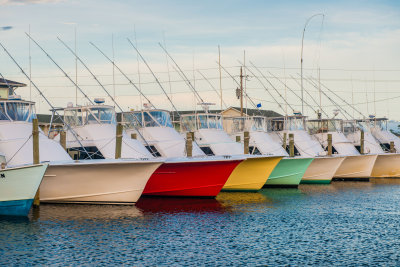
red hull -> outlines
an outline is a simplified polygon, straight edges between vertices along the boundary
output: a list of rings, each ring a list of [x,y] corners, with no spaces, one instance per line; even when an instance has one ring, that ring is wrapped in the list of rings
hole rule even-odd
[[[210,161],[192,162],[188,161],[180,162],[167,162],[162,164],[153,174],[147,183],[142,195],[186,197],[216,197],[237,165],[242,161],[240,160],[233,160],[231,161]]]

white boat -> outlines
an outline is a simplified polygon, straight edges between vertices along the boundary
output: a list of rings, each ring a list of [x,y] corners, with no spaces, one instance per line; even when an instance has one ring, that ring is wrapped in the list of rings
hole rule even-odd
[[[346,156],[346,158],[334,175],[335,178],[346,179],[370,178],[376,160],[378,155],[376,154],[360,154],[351,141],[347,139],[343,132],[343,121],[339,119],[318,119],[314,120],[307,120],[307,126],[309,131],[312,136],[314,136],[323,147],[328,147],[328,134],[331,134],[332,138],[332,149],[334,154]]]
[[[304,174],[301,183],[318,183],[325,184],[330,183],[336,172],[344,161],[345,156],[337,155],[328,156],[327,153],[316,139],[312,138],[306,130],[306,122],[305,124],[306,117],[301,115],[294,115],[290,116],[286,116],[268,119],[268,125],[271,137],[282,145],[285,137],[286,148],[289,144],[289,134],[293,134],[295,154],[305,157],[313,157],[314,159]]]
[[[36,165],[30,165],[0,169],[0,215],[27,216],[30,210],[37,191],[41,183],[48,164],[38,164]],[[4,156],[0,155],[0,158],[5,158]]]
[[[361,119],[346,121],[344,121],[343,125],[344,132],[347,138],[354,144],[356,148],[360,149],[361,139],[361,130],[364,134],[364,153],[369,154],[379,154],[374,165],[371,176],[374,177],[400,177],[400,153],[390,153],[390,141],[398,139],[398,137],[392,137],[393,133],[382,131],[381,127],[377,127],[373,117],[372,119]],[[382,139],[382,143],[375,136],[375,135]]]
[[[227,133],[223,130],[222,117],[220,114],[203,113],[197,113],[195,114],[186,114],[180,116],[180,125],[182,133],[193,132],[194,139],[204,153],[212,156],[217,155],[221,156],[228,155],[244,155],[244,148],[243,144],[233,141]],[[225,190],[240,191],[244,190],[249,191],[256,191],[262,188],[270,175],[283,156],[265,155],[246,155],[247,159],[239,164],[232,173],[223,189]]]
[[[232,139],[243,143],[245,131],[249,133],[249,146],[250,154],[261,155],[271,155],[284,157],[278,164],[273,171],[266,182],[265,187],[297,187],[300,183],[304,174],[309,167],[314,158],[310,157],[304,157],[302,156],[290,157],[282,145],[275,141],[269,136],[267,126],[267,121],[265,117],[259,116],[241,116],[236,117],[224,117],[223,122],[225,131],[230,135]]]
[[[67,203],[97,203],[134,204],[138,199],[152,173],[161,165],[160,161],[147,158],[127,161],[122,160],[74,161],[57,141],[49,139],[41,130],[39,136],[39,149],[41,162],[50,162],[40,189],[40,200],[44,202]],[[16,166],[24,164],[32,164],[32,120],[35,116],[34,103],[13,98],[0,100],[0,151],[4,152],[11,166]],[[76,113],[74,118],[66,118],[70,123],[72,119],[88,124],[88,118],[81,113]]]

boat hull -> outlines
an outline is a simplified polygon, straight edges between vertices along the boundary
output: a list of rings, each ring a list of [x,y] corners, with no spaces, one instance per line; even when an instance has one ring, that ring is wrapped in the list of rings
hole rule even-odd
[[[371,176],[374,177],[400,177],[400,154],[390,153],[386,154],[382,154],[378,155],[377,159],[373,168]]]
[[[346,157],[323,157],[319,158],[314,158],[313,162],[310,165],[307,169],[301,181],[301,184],[327,184],[331,183],[333,177],[345,158]]]
[[[284,158],[280,161],[271,174],[263,187],[298,187],[301,180],[308,167],[312,164],[313,158],[297,158]]]
[[[161,162],[131,162],[97,163],[93,160],[83,163],[82,162],[71,164],[50,165],[46,173],[40,188],[40,199],[42,202],[59,203],[77,203],[100,204],[119,204],[132,205],[138,200],[142,193],[148,180],[153,173],[161,164]]]
[[[158,196],[181,197],[201,197],[212,198],[216,197],[223,187],[234,169],[243,161],[241,160],[217,161],[200,161],[166,162],[161,165],[154,173],[151,177],[146,186],[143,193],[144,196]]]
[[[274,169],[278,164],[281,161],[282,157],[256,157],[254,158],[248,158],[237,166],[229,177],[229,178],[223,188],[223,191],[257,191],[261,189],[265,184],[268,178]]]
[[[25,166],[0,170],[0,215],[27,216],[28,214],[37,191],[42,181],[43,176],[47,168],[47,164],[39,164],[37,165]]]
[[[351,155],[346,157],[336,172],[334,178],[346,179],[369,178],[371,177],[372,170],[375,162],[377,158],[377,155]]]

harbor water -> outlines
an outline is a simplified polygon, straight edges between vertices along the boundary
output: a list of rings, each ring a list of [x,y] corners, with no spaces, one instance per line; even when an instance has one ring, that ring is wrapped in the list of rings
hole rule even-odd
[[[257,193],[243,193],[223,192],[215,199],[187,199],[143,198],[134,206],[68,205],[56,205],[44,204],[32,211],[28,218],[0,218],[0,266],[11,265],[131,265],[139,266],[202,265],[334,265],[400,265],[400,181],[395,179],[376,179],[369,182],[334,182],[329,185],[302,185],[297,189],[264,189]]]

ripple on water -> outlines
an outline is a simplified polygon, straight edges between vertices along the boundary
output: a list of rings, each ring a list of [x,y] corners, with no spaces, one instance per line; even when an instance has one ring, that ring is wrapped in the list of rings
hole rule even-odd
[[[400,184],[385,182],[358,183],[338,182],[326,186],[303,185],[296,189],[264,189],[257,193],[222,193],[215,199],[171,199],[149,198],[141,199],[136,206],[61,205],[44,205],[30,214],[29,219],[13,218],[0,218],[0,265],[111,265],[242,265],[356,265],[398,265],[400,252],[399,229],[400,221],[399,212]]]

